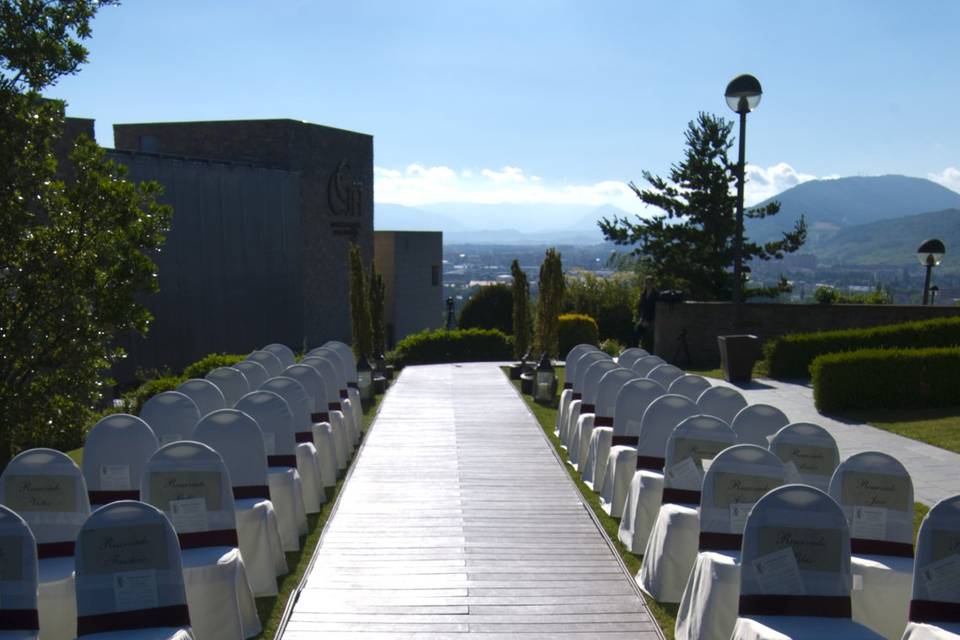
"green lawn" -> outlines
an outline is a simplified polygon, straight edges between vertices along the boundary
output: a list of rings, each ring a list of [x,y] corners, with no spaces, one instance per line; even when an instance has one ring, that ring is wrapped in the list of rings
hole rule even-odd
[[[853,411],[842,414],[843,418],[864,422],[878,428],[954,452],[960,453],[960,407],[952,407],[937,409],[901,410]]]

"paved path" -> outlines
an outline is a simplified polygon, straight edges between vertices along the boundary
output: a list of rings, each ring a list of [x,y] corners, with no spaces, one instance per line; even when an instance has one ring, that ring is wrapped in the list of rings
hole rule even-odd
[[[779,407],[792,422],[804,421],[819,424],[828,430],[836,439],[842,458],[864,451],[875,450],[887,453],[897,458],[910,472],[914,486],[916,500],[930,506],[942,498],[960,494],[960,455],[940,448],[894,434],[865,424],[841,422],[819,414],[815,409],[812,389],[809,385],[766,379],[759,379],[747,385],[738,387],[750,403],[764,403]],[[733,387],[723,380],[719,382]]]
[[[592,518],[533,417],[499,369],[489,364],[408,367],[388,394],[358,458],[334,516],[326,528],[310,574],[283,635],[283,640],[322,638],[455,638],[467,633],[490,639],[588,638],[645,640],[662,638],[633,583]]]

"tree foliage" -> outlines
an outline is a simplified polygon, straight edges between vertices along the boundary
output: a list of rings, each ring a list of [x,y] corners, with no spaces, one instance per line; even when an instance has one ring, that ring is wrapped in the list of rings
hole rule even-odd
[[[147,331],[151,316],[142,304],[143,295],[156,290],[156,267],[149,255],[161,247],[172,211],[155,203],[161,189],[154,183],[132,184],[125,179],[126,169],[110,161],[94,142],[82,136],[73,145],[68,166],[58,167],[56,149],[69,149],[73,141],[63,139],[63,103],[46,100],[38,93],[64,75],[74,73],[87,57],[81,41],[90,36],[90,22],[99,6],[113,3],[78,0],[0,0],[0,155],[0,227],[4,232],[0,250],[0,469],[15,452],[29,446],[76,447],[97,404],[102,402],[107,370],[123,353],[114,340],[120,333]]]
[[[635,302],[642,291],[636,273],[623,271],[604,278],[590,272],[581,271],[567,276],[564,298],[563,311],[589,315],[597,321],[600,340],[613,339],[622,344],[629,344],[633,341],[635,321],[634,316]]]
[[[462,307],[458,321],[458,328],[463,329],[496,329],[508,335],[512,332],[512,293],[510,288],[502,283],[480,287],[466,302]]]
[[[515,356],[520,359],[530,347],[531,320],[530,315],[530,296],[528,279],[525,272],[520,268],[518,260],[514,259],[511,265],[512,283],[512,327],[513,331]]]
[[[539,291],[536,310],[536,345],[538,353],[546,353],[553,358],[558,356],[558,339],[557,335],[558,317],[562,309],[565,286],[561,257],[560,253],[553,247],[547,250],[539,272]]]
[[[359,245],[351,243],[349,250],[349,286],[351,313],[351,324],[353,351],[358,358],[362,356],[366,357],[372,355],[372,330],[366,279],[362,256]]]
[[[376,269],[375,264],[371,263],[370,268],[368,291],[369,295],[369,308],[371,323],[371,340],[373,350],[372,354],[378,357],[386,352],[385,296],[385,286],[382,276]]]
[[[622,245],[639,245],[633,252],[643,270],[655,276],[661,285],[685,289],[693,299],[729,299],[733,287],[732,274],[736,202],[735,188],[737,162],[730,160],[732,122],[702,112],[695,121],[689,123],[685,136],[686,145],[683,161],[673,165],[666,179],[644,171],[642,175],[649,186],[645,190],[630,182],[631,187],[644,204],[660,209],[661,214],[635,220],[624,217],[604,218],[598,223],[607,240]],[[777,259],[800,248],[806,237],[806,224],[801,216],[792,231],[775,241],[760,244],[744,239],[742,255],[744,265],[754,259],[765,260]],[[745,211],[745,218],[759,219],[776,214],[780,208],[779,202]]]

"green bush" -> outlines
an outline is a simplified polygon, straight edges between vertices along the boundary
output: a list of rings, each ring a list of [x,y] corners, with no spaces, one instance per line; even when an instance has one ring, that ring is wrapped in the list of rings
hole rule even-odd
[[[508,335],[512,334],[513,320],[512,314],[513,306],[513,293],[511,287],[500,284],[480,287],[464,305],[459,316],[458,325],[459,329],[496,329]]]
[[[512,338],[495,329],[460,329],[456,330],[428,330],[402,338],[388,358],[396,367],[411,365],[456,362],[511,360],[513,351]]]
[[[184,376],[168,376],[146,381],[138,387],[127,393],[124,397],[127,412],[135,415],[139,414],[143,404],[153,396],[162,392],[172,390],[188,378]]]
[[[810,375],[810,366],[814,359],[824,354],[874,348],[915,348],[960,346],[960,317],[909,322],[900,324],[861,329],[852,329],[787,335],[769,340],[765,346],[765,358],[770,376],[776,378],[803,378]]]
[[[590,273],[579,273],[575,276],[568,276],[564,298],[564,311],[589,315],[596,320],[600,340],[613,339],[623,344],[631,344],[634,339],[634,310],[638,299],[642,291],[635,274],[622,272],[606,277],[600,277]]]
[[[205,356],[199,360],[189,365],[184,369],[183,374],[186,378],[202,378],[208,373],[214,369],[225,366],[231,366],[245,359],[247,355],[216,353],[212,353]]]
[[[831,304],[893,304],[893,297],[882,285],[878,285],[873,292],[865,293],[843,293],[839,290],[835,288],[827,286],[819,286],[814,293],[814,298],[817,303],[826,305]]]
[[[599,346],[601,350],[612,357],[616,357],[624,348],[622,344],[613,339],[607,339],[602,341]]]
[[[597,345],[599,341],[597,322],[591,317],[583,314],[570,313],[560,315],[558,319],[558,331],[559,353],[566,355],[575,345],[583,343]]]
[[[960,405],[960,348],[904,349],[871,349],[822,355],[816,358],[811,366],[814,397],[817,409],[822,412],[835,412],[853,409],[912,409]]]

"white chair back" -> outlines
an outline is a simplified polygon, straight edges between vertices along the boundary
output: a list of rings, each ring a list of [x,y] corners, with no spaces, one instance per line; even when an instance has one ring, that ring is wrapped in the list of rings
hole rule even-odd
[[[312,413],[327,412],[327,386],[325,381],[318,369],[310,364],[298,364],[288,368],[283,372],[283,376],[291,378],[298,381],[302,384],[310,399]]]
[[[828,492],[830,480],[839,462],[839,452],[837,444],[832,435],[821,426],[811,423],[800,422],[789,424],[778,431],[772,438],[769,449],[785,463],[789,477]]]
[[[120,501],[101,508],[87,520],[77,538],[76,569],[77,630],[80,637],[93,634],[170,627],[188,628],[190,624],[183,579],[180,547],[173,527],[161,511],[150,505],[134,501]],[[122,614],[136,610],[136,615]]]
[[[329,347],[321,347],[313,350],[304,358],[324,358],[330,361],[334,366],[337,372],[340,386],[341,389],[351,388],[358,389],[356,374],[356,362],[351,355],[346,357],[339,351],[334,350]]]
[[[618,364],[622,367],[630,368],[634,361],[641,357],[649,355],[647,351],[641,348],[628,348],[621,352],[616,359]]]
[[[875,451],[869,451],[853,455],[839,464],[832,477],[829,487],[829,495],[842,507],[850,527],[852,554],[868,554],[913,556],[913,535],[914,489],[909,473],[899,461],[888,454]]]
[[[653,355],[648,355],[636,359],[632,364],[631,368],[642,376],[645,377],[656,367],[666,363],[664,360],[657,356]]]
[[[140,479],[148,461],[159,446],[157,438],[147,423],[138,417],[126,414],[113,414],[100,419],[86,436],[82,465],[82,469],[91,505],[100,505],[119,500],[139,500]]]
[[[289,367],[296,363],[296,357],[293,351],[285,345],[278,343],[272,343],[265,346],[262,350],[272,353],[278,358],[285,367]]]
[[[605,373],[599,383],[595,405],[595,417],[594,425],[598,427],[607,426],[613,426],[613,417],[615,413],[617,398],[624,385],[631,381],[641,379],[638,375],[630,369],[619,367]]]
[[[691,401],[696,402],[701,394],[712,386],[705,377],[693,374],[686,374],[672,381],[667,391],[672,394],[682,395],[690,399]]]
[[[356,358],[351,347],[342,342],[336,341],[329,341],[318,349],[312,350],[315,351],[326,348],[335,351],[341,359],[348,382],[355,384],[358,382],[358,375],[356,365]],[[313,353],[308,355],[314,355]]]
[[[734,418],[731,424],[738,437],[738,441],[743,444],[755,444],[764,448],[769,447],[771,437],[783,427],[789,424],[789,420],[783,412],[774,406],[763,404],[752,404],[740,410]]]
[[[293,415],[297,442],[313,442],[311,402],[310,397],[302,383],[290,377],[284,376],[278,376],[268,380],[261,386],[262,390],[271,391],[282,397],[287,403]]]
[[[663,471],[667,441],[675,428],[684,420],[698,413],[697,406],[684,396],[665,394],[654,400],[644,411],[638,436],[637,453],[637,468],[658,471]]]
[[[740,550],[742,533],[747,516],[754,503],[769,491],[784,484],[786,480],[784,464],[767,449],[748,444],[739,444],[725,449],[714,458],[705,475],[702,487],[700,517],[700,550]]]
[[[37,609],[38,589],[38,562],[36,541],[24,519],[7,507],[0,505],[0,622],[0,629],[7,631],[36,632],[39,628],[39,621]]]
[[[652,402],[667,392],[660,384],[645,378],[641,378],[632,381],[623,386],[618,393],[615,405],[613,429],[614,444],[636,444],[640,431],[642,419],[645,411]],[[628,442],[618,442],[618,438],[633,439]]]
[[[747,405],[745,398],[736,390],[728,387],[714,386],[705,390],[696,401],[701,413],[717,417],[731,425],[737,413]]]
[[[296,443],[293,413],[288,403],[277,393],[261,389],[247,394],[237,403],[236,408],[255,419],[261,430],[269,467],[289,467],[296,468]]]
[[[736,435],[730,427],[721,420],[712,416],[695,415],[680,422],[670,435],[666,447],[664,473],[664,490],[662,504],[692,504],[699,505],[703,476],[703,460],[712,460],[723,450],[736,444]]]
[[[250,389],[256,389],[270,377],[265,367],[258,362],[249,360],[244,360],[232,366],[241,371],[247,379]]]
[[[830,497],[820,490],[809,486],[793,484],[773,489],[757,501],[749,516],[743,533],[739,609],[740,616],[791,615],[839,618],[850,618],[851,573],[849,533],[842,511]],[[823,637],[837,637],[825,631]]]
[[[606,373],[613,371],[619,368],[617,364],[611,359],[605,359],[592,363],[587,369],[585,373],[582,396],[581,415],[588,413],[595,413],[596,404],[600,381]]]
[[[162,447],[149,459],[141,484],[142,501],[163,511],[175,528],[182,549],[217,546],[238,547],[236,521],[232,488],[229,473],[221,456],[211,447],[196,441],[181,441]]]
[[[250,391],[250,384],[242,370],[232,367],[219,367],[209,372],[204,378],[213,383],[222,391],[227,408],[233,407],[240,397],[241,397]]]
[[[575,379],[579,360],[588,353],[600,351],[596,346],[582,343],[573,347],[568,353],[565,360],[565,388],[571,388]]]
[[[265,369],[270,377],[275,376],[280,374],[284,367],[282,361],[274,354],[268,351],[256,350],[249,354],[246,359],[261,364]]]
[[[917,542],[917,550],[914,566],[913,586],[909,618],[912,622],[936,624],[956,620],[956,613],[960,608],[960,592],[956,580],[957,572],[960,568],[960,494],[941,500],[931,508],[922,521]],[[952,616],[947,617],[947,611],[952,611]]]
[[[228,469],[235,499],[253,498],[270,499],[267,478],[267,464],[265,447],[260,427],[252,417],[236,409],[221,409],[202,418],[195,431],[194,436],[196,440],[213,448],[222,458]]]
[[[318,398],[316,410],[321,412],[329,410],[331,405],[337,405],[347,395],[346,382],[342,373],[338,368],[332,358],[314,355],[303,359],[300,364],[311,367],[319,373],[323,381],[326,394],[326,398]]]
[[[201,418],[210,413],[217,410],[227,408],[225,397],[217,385],[208,380],[202,379],[190,379],[177,386],[176,391],[184,394],[191,398],[197,406],[201,416]]]
[[[76,537],[90,513],[90,509],[86,485],[81,471],[66,454],[50,449],[38,448],[22,452],[12,459],[0,477],[0,502],[17,513],[27,522],[36,540],[38,559],[73,555]]]
[[[648,378],[656,381],[666,388],[669,388],[673,381],[685,375],[682,369],[670,364],[663,364],[657,366],[650,370],[646,376]]]
[[[156,436],[160,446],[176,441],[187,440],[191,438],[196,425],[200,419],[200,412],[195,402],[188,395],[175,391],[166,391],[152,397],[142,406],[139,417],[150,426]]]
[[[611,360],[608,354],[598,351],[593,351],[585,354],[577,361],[575,376],[573,379],[573,392],[580,395],[576,397],[582,401],[586,381],[587,371],[595,362],[607,361]]]

